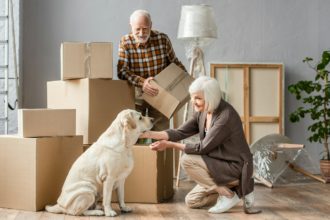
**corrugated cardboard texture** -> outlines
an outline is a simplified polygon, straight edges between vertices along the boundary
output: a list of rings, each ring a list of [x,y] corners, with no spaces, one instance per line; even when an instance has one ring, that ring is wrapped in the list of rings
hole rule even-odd
[[[61,79],[63,80],[68,79],[83,78],[85,74],[85,43],[79,42],[66,42],[61,44]]]
[[[111,42],[93,42],[89,43],[77,42],[65,42],[61,44],[61,79],[64,80],[70,79],[89,78],[104,78],[111,79],[113,76],[113,47]]]
[[[31,211],[36,211],[44,209],[45,205],[50,204],[55,204],[60,192],[66,176],[72,164],[83,152],[82,145],[82,136],[64,137],[23,138],[4,136],[0,136],[0,207],[26,210]]]
[[[140,145],[133,146],[134,163],[134,167],[132,172],[126,180],[125,187],[125,202],[146,203],[158,203],[171,198],[174,194],[173,185],[173,150],[171,149],[166,150],[166,152],[157,152],[150,150],[149,146]],[[115,190],[114,192],[113,201],[117,201]]]
[[[34,137],[57,136],[71,136],[76,135],[76,109],[18,109],[18,132],[19,136],[24,137]]]
[[[159,91],[156,97],[151,97],[146,95],[142,95],[145,100],[149,100],[147,102],[164,115],[168,118],[172,118],[171,117],[177,108],[180,104],[180,102],[177,98],[173,96],[164,89],[161,87],[156,83],[152,81],[151,80],[151,85],[157,88],[158,88]]]
[[[108,42],[92,42],[94,43],[90,43],[91,57],[90,66],[91,70],[90,74],[90,78],[112,78],[113,76],[113,48],[112,43]]]
[[[189,94],[188,90],[190,85],[194,79],[187,73],[185,72],[179,67],[173,63],[172,63],[155,77],[155,83],[158,84],[159,93],[157,96],[153,97],[143,94],[142,97],[146,101],[152,106],[159,111],[168,118],[171,118],[173,114],[181,108],[189,99]]]
[[[121,80],[89,79],[79,79],[81,80],[59,81],[47,82],[47,104],[48,108],[60,109],[67,108],[72,108],[76,109],[76,126],[77,134],[84,136],[84,144],[93,144],[102,133],[108,128],[119,112],[125,109],[135,109],[134,94],[134,89],[128,85],[127,81]]]

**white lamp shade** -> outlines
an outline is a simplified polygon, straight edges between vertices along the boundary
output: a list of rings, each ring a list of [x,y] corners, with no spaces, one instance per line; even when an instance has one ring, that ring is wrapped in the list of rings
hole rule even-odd
[[[196,39],[211,38],[217,38],[217,28],[215,22],[214,16],[214,12],[212,7],[207,5],[183,5],[181,11],[181,16],[179,24],[178,33],[178,38],[181,39],[198,38]]]

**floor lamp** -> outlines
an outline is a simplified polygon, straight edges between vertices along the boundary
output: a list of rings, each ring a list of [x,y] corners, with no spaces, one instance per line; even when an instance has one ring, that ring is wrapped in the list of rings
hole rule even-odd
[[[198,77],[200,75],[206,75],[205,67],[204,62],[203,48],[209,44],[215,39],[217,38],[217,28],[215,22],[214,16],[214,12],[212,7],[208,5],[183,5],[181,11],[181,15],[179,23],[178,32],[177,38],[184,41],[187,59],[190,60],[190,65],[189,74],[194,77]],[[185,122],[188,117],[188,104],[185,105],[183,120]],[[179,187],[180,165],[180,159],[179,161],[177,175],[177,179],[176,186]],[[180,151],[180,158],[182,153],[181,151]]]

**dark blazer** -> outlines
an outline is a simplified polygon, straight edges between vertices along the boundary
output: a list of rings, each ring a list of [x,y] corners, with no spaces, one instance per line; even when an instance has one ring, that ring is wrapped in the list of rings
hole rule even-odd
[[[178,141],[199,133],[200,141],[199,143],[191,144],[186,144],[184,151],[188,154],[196,154],[201,155],[207,166],[216,184],[221,185],[225,185],[235,180],[239,180],[240,182],[239,186],[235,189],[239,197],[246,195],[253,191],[254,183],[252,176],[253,174],[253,161],[251,152],[245,138],[241,120],[240,117],[236,111],[230,104],[223,100],[221,100],[219,106],[214,110],[210,127],[207,133],[205,135],[206,112],[196,112],[193,117],[177,129],[172,129],[166,130],[169,136],[169,141]]]

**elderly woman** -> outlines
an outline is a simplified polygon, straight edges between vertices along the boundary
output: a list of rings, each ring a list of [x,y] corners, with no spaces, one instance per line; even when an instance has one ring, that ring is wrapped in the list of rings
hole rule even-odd
[[[186,152],[181,158],[181,164],[186,172],[197,184],[187,195],[185,199],[187,205],[192,208],[200,208],[206,206],[215,205],[208,210],[211,213],[222,213],[227,211],[237,204],[243,197],[245,213],[252,214],[261,212],[252,208],[254,200],[253,192],[254,186],[254,182],[252,177],[253,169],[252,155],[245,138],[240,117],[233,107],[228,103],[221,99],[221,91],[218,81],[212,78],[203,76],[196,79],[189,88],[191,99],[195,112],[193,117],[177,129],[171,129],[163,131],[148,131],[142,134],[141,138],[150,138],[160,140],[150,145],[151,149],[161,151],[167,148],[175,148]],[[188,144],[177,143],[177,141],[187,138],[198,133],[201,141],[195,144]]]

